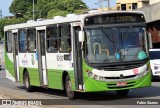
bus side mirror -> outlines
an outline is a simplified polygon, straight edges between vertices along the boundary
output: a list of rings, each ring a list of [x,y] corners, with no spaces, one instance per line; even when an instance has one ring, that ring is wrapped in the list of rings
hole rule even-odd
[[[83,31],[79,31],[79,42],[84,42],[84,32]]]
[[[149,43],[149,47],[150,49],[153,48],[152,42],[152,38],[151,33],[147,33],[148,35]]]

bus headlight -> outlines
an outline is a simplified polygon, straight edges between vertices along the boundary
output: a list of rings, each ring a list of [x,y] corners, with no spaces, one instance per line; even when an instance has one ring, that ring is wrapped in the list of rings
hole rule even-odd
[[[99,79],[101,81],[105,80],[104,79],[104,78],[100,76]]]
[[[143,71],[142,73],[138,74],[138,76],[139,78],[145,76],[148,72],[148,70]]]
[[[99,76],[95,74],[90,71],[90,72],[87,73],[87,75],[95,80],[98,80],[103,81],[104,79],[104,77],[100,76]]]
[[[92,77],[93,73],[92,72],[88,72],[88,76]]]
[[[99,78],[97,77],[99,76],[95,75],[94,74],[93,79],[97,80]]]

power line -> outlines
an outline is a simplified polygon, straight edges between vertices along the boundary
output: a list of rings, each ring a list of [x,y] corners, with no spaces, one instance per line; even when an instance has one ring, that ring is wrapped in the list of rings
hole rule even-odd
[[[107,3],[108,10],[110,10],[110,0],[99,0],[100,8],[103,8],[103,1],[106,1]]]
[[[110,0],[108,0],[108,10],[110,10]]]

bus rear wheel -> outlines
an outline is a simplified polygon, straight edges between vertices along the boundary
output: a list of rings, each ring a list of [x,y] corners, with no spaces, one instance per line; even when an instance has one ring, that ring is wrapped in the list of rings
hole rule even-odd
[[[121,96],[125,96],[129,93],[129,89],[125,89],[127,90],[117,90],[116,93]]]
[[[31,92],[33,89],[33,88],[30,84],[30,80],[28,72],[25,72],[24,75],[24,84],[27,92]]]
[[[65,82],[65,88],[67,96],[69,99],[73,99],[77,98],[77,93],[73,91],[72,90],[71,85],[71,81],[69,75],[67,75]]]

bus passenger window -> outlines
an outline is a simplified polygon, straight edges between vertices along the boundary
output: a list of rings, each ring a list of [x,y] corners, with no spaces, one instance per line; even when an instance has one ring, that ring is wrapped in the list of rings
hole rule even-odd
[[[28,34],[27,32],[28,36],[28,48],[29,52],[35,52],[36,50],[36,30],[34,29],[28,29]]]
[[[57,40],[51,40],[47,43],[49,43],[48,47],[49,45],[48,49],[48,52],[52,52],[57,51]]]
[[[6,50],[8,53],[12,53],[12,33],[10,32],[6,32]]]
[[[49,26],[51,27],[47,27],[47,52],[51,53],[55,52],[55,54],[58,50],[58,46],[57,35],[57,27],[55,26]]]
[[[67,52],[65,53],[70,52],[71,52],[71,40],[70,29],[70,25],[66,24],[65,24],[61,26],[60,27],[60,46],[59,44],[60,48],[60,52],[65,52],[63,53]]]
[[[22,52],[26,52],[27,50],[27,36],[25,28],[24,30],[20,30],[19,33],[19,51]]]

